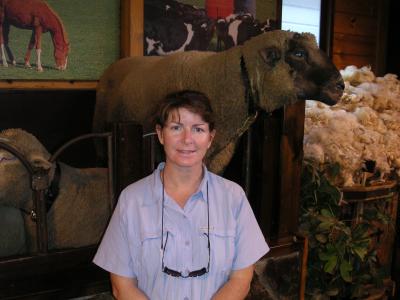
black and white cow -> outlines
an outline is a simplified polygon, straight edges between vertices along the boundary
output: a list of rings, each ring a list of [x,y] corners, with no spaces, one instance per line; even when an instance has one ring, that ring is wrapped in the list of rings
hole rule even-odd
[[[162,1],[156,0],[145,0],[145,16],[144,33],[145,55],[166,55],[182,51],[193,50],[207,50],[213,35],[214,29],[214,21],[207,17],[206,11],[191,5],[184,4],[177,1],[171,0]]]
[[[223,43],[224,45],[223,49],[228,49],[232,47],[237,45],[241,45],[247,40],[264,32],[273,30],[278,29],[275,21],[269,19],[265,22],[261,23],[250,14],[248,13],[242,13],[238,14],[233,14],[225,18],[218,19],[216,25],[216,29],[218,41]]]

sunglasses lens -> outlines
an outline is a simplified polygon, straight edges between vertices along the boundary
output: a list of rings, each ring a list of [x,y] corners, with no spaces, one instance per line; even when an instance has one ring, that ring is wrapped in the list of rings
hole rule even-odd
[[[167,268],[169,267],[164,267],[163,272],[171,276],[177,277],[181,277],[181,273],[177,271]]]

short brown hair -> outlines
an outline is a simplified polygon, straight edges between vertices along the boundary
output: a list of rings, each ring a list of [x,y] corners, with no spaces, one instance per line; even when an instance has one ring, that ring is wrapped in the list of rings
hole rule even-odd
[[[185,108],[191,112],[200,115],[203,120],[209,125],[209,130],[211,131],[215,128],[215,124],[214,117],[210,102],[207,96],[201,92],[186,90],[179,92],[170,94],[165,97],[158,110],[155,120],[156,124],[164,127],[165,123],[166,123],[171,112],[180,108]]]

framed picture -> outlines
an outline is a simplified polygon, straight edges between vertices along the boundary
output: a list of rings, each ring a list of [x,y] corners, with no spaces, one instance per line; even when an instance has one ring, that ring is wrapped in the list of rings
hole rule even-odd
[[[0,9],[4,16],[0,21],[3,29],[4,45],[0,50],[0,88],[43,88],[47,89],[70,88],[94,88],[100,76],[109,65],[120,57],[121,51],[121,36],[122,12],[120,8],[130,6],[133,0],[25,0],[10,0],[4,2]],[[35,50],[40,47],[40,51]]]
[[[243,43],[250,38],[263,32],[279,28],[278,21],[278,0],[144,0],[144,55],[168,55],[176,52],[192,50],[209,51],[221,51]]]

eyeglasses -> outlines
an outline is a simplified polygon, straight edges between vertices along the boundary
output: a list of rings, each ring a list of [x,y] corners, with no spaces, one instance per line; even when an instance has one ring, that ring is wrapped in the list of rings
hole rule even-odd
[[[164,192],[164,175],[162,179],[163,184],[162,201],[162,229],[161,240],[162,262],[162,272],[168,275],[175,277],[181,277],[185,278],[201,276],[209,272],[210,260],[210,248],[209,227],[210,229],[209,222],[209,210],[208,187],[208,181],[206,186],[207,194],[207,218],[208,224],[207,228],[208,230],[207,234],[203,233],[207,236],[208,248],[208,262],[207,267],[204,267],[198,270],[188,272],[187,274],[171,269],[164,265],[164,256],[165,250],[167,243],[169,234],[168,230],[167,233],[166,240],[163,246],[163,235],[164,203],[165,199]]]

